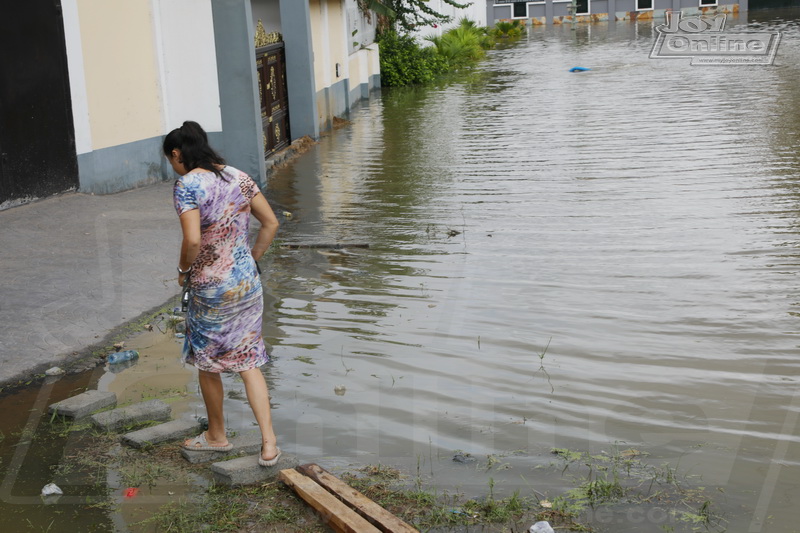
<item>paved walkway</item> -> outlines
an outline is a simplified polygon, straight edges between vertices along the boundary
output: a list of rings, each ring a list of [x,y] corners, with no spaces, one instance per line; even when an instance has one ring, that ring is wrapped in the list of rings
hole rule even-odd
[[[176,266],[179,254],[180,229],[171,198],[172,180],[159,184],[111,195],[100,196],[71,193],[0,211],[0,364],[0,386],[28,377],[60,362],[75,352],[84,354],[87,347],[101,342],[111,330],[166,302],[178,293]]]

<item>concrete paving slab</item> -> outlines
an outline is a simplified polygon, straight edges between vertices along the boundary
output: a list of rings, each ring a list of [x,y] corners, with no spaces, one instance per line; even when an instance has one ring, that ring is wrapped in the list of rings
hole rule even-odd
[[[95,390],[88,390],[88,391],[53,404],[49,406],[48,413],[57,412],[59,415],[75,419],[81,419],[100,409],[116,406],[117,398],[115,392],[103,392]]]
[[[258,464],[258,453],[225,461],[213,463],[211,469],[215,481],[220,484],[237,486],[242,485],[250,485],[264,482],[276,478],[281,469],[294,468],[300,464],[297,457],[283,452],[276,465],[271,467],[263,467]]]
[[[165,303],[179,292],[175,263],[180,244],[180,227],[172,202],[172,188],[174,181],[171,176],[167,181],[133,190],[109,195],[66,193],[24,205],[0,211],[0,260],[3,266],[4,283],[0,287],[0,320],[0,386],[30,377],[55,365],[66,367],[71,359],[92,355],[89,347],[104,343],[110,331]]]
[[[143,448],[169,441],[176,440],[197,433],[201,430],[201,425],[199,421],[195,419],[179,419],[128,433],[122,436],[122,443],[135,448]]]
[[[171,407],[167,404],[160,400],[155,399],[108,411],[102,412],[92,416],[91,420],[94,425],[99,428],[106,431],[116,431],[125,427],[146,421],[157,420],[168,420],[171,415]]]
[[[239,435],[229,438],[229,442],[233,445],[233,449],[224,452],[210,451],[193,451],[182,449],[181,453],[186,460],[193,464],[203,463],[215,461],[219,461],[224,458],[260,453],[261,444],[261,437],[260,433],[253,432]]]

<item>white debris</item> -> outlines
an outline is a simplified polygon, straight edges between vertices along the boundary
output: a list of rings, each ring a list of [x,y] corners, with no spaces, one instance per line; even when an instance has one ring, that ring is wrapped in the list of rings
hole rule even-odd
[[[55,366],[57,367],[52,367],[48,369],[45,371],[45,375],[50,376],[54,376],[61,375],[65,373],[65,371],[59,367]]]
[[[545,521],[539,521],[530,527],[529,532],[532,533],[555,533],[549,522]]]
[[[51,483],[43,487],[42,492],[41,491],[42,496],[59,495],[63,495],[63,491],[54,483]]]
[[[338,385],[334,387],[334,391],[336,395],[341,396],[345,394],[346,392],[346,387],[342,385]]]

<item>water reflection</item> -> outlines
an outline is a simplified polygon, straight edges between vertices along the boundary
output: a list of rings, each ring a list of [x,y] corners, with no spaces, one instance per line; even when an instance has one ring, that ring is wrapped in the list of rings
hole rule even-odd
[[[798,89],[796,23],[758,15],[752,26],[786,31],[774,67],[691,67],[688,60],[649,60],[655,34],[652,23],[578,25],[531,29],[521,43],[499,49],[475,72],[432,88],[392,91],[354,113],[352,126],[325,137],[310,153],[275,175],[272,195],[295,216],[286,224],[301,242],[368,243],[371,248],[326,254],[308,250],[283,251],[273,258],[270,283],[274,322],[264,326],[275,347],[276,425],[301,455],[404,464],[436,475],[440,483],[481,490],[490,474],[506,490],[529,486],[519,480],[547,459],[550,446],[600,451],[618,441],[646,448],[657,462],[672,461],[726,491],[725,510],[759,530],[761,517],[773,515],[772,527],[788,523],[794,501],[788,465],[799,465],[796,430],[797,267]],[[477,474],[449,461],[458,449],[478,454],[525,451],[509,458],[509,470]],[[539,479],[536,488],[564,485],[561,479]],[[568,73],[575,64],[593,69],[587,73]],[[752,493],[774,496],[753,502]]]

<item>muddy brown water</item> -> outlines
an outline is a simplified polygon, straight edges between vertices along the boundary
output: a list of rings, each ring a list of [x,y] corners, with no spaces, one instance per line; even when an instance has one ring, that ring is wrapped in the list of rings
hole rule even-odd
[[[290,213],[279,238],[301,244],[358,244],[364,247],[283,249],[265,261],[267,318],[264,332],[275,356],[266,369],[272,393],[275,424],[283,449],[335,469],[375,462],[398,467],[440,489],[482,496],[493,482],[496,495],[544,493],[553,498],[577,482],[554,465],[551,447],[598,453],[631,447],[647,452],[652,465],[670,464],[687,487],[706,487],[729,532],[795,531],[800,494],[800,443],[797,347],[800,310],[798,231],[800,223],[800,56],[798,10],[751,11],[749,29],[784,32],[774,67],[691,67],[686,60],[649,60],[655,34],[651,22],[532,29],[519,43],[494,51],[472,74],[428,88],[390,91],[353,112],[350,125],[327,136],[271,179],[270,196]],[[47,393],[51,401],[92,383],[128,396],[167,395],[182,417],[202,413],[193,373],[177,364],[179,345],[170,335],[138,339],[149,359],[116,375],[62,378]],[[48,480],[47,466],[59,462],[65,443],[56,441],[46,449],[28,452],[14,481],[5,488],[0,523],[46,530],[56,510],[99,529],[124,529],[132,520],[75,505],[41,507],[32,498]],[[624,508],[594,517],[594,525],[607,532],[690,531],[692,527],[653,507]],[[22,431],[39,390],[5,398],[1,466],[8,480]],[[237,432],[254,427],[239,382],[226,377],[228,425]],[[463,465],[451,460],[459,449],[479,459]],[[569,73],[572,65],[593,68],[589,73]]]

